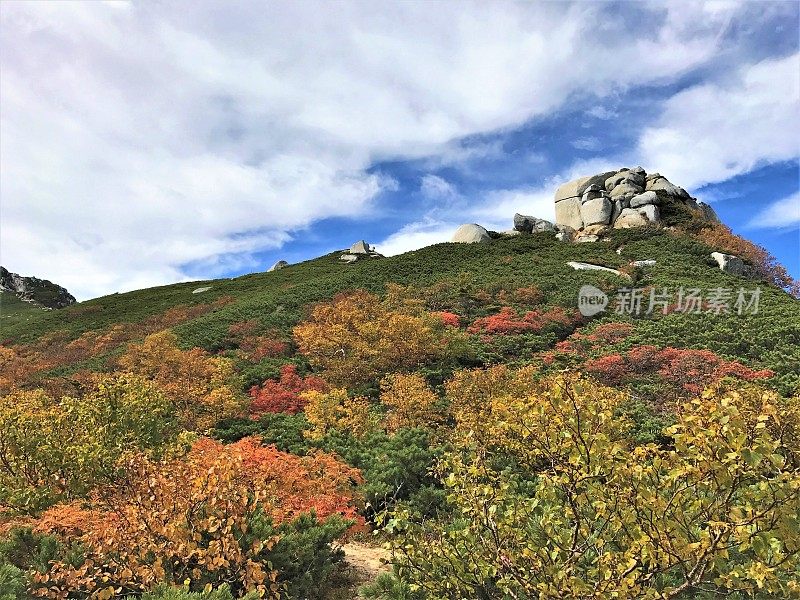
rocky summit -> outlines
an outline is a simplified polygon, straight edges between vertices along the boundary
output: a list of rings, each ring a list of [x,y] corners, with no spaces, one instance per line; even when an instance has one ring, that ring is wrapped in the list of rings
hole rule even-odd
[[[685,189],[674,184],[658,172],[648,174],[642,167],[626,168],[583,177],[562,184],[555,192],[556,229],[560,234],[560,239],[575,241],[594,241],[601,238],[611,228],[619,229],[652,225],[669,225],[678,217],[693,217],[709,221],[718,221],[716,215],[710,206],[693,198]]]
[[[48,309],[54,309],[63,308],[75,303],[76,299],[63,287],[49,281],[33,277],[24,277],[9,271],[0,265],[0,292],[12,294],[20,300]]]

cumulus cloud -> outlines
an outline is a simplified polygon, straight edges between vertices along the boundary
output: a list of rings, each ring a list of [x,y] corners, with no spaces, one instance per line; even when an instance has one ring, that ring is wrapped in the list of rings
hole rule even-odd
[[[442,156],[443,163],[498,150],[496,144],[470,149],[453,141],[480,133],[511,127],[555,110],[576,93],[614,93],[653,81],[667,81],[708,60],[716,52],[719,32],[739,7],[640,5],[624,14],[643,12],[651,26],[618,36],[619,18],[599,4],[513,3],[238,3],[228,5],[199,1],[190,3],[6,3],[0,16],[1,128],[2,253],[4,264],[16,271],[46,277],[69,287],[79,298],[187,278],[186,265],[202,266],[204,276],[219,274],[232,264],[249,264],[252,253],[278,247],[317,220],[331,217],[368,218],[376,198],[395,182],[369,168],[380,160]],[[748,80],[753,88],[778,79],[759,71]],[[676,102],[674,116],[684,115]]]
[[[639,155],[645,165],[653,165],[684,187],[698,187],[706,183],[722,181],[767,163],[792,159],[800,155],[800,54],[795,53],[784,58],[767,60],[741,68],[726,81],[696,85],[671,97],[667,102],[657,124],[644,130],[639,140]]]
[[[749,222],[748,227],[753,228],[777,228],[781,229],[786,228],[797,228],[800,224],[800,192],[798,192],[779,200],[775,201],[759,213]]]

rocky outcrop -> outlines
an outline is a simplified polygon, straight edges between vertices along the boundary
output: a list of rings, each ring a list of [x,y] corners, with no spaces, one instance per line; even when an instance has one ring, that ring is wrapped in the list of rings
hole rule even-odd
[[[49,281],[33,277],[23,277],[0,266],[0,291],[12,293],[21,300],[49,309],[60,309],[75,303],[76,299],[63,287]]]
[[[289,264],[288,262],[284,260],[279,260],[270,267],[267,271],[268,272],[272,272],[277,271],[290,265]]]
[[[340,256],[340,260],[346,263],[354,263],[362,259],[375,258],[382,258],[383,256],[374,250],[374,248],[364,240],[359,240]]]
[[[730,274],[744,276],[748,275],[748,271],[747,266],[742,259],[736,256],[719,252],[712,252],[711,257],[715,260],[722,271]]]
[[[513,220],[514,226],[514,231],[522,233],[531,233],[555,231],[555,227],[552,222],[532,216],[527,216],[516,213]]]
[[[719,221],[710,206],[696,201],[682,188],[672,183],[659,173],[648,174],[641,166],[579,178],[561,185],[555,192],[556,231],[560,227],[567,227],[576,232],[573,236],[562,234],[558,238],[579,242],[603,238],[601,232],[590,230],[597,227],[624,228],[664,225],[664,210],[668,208],[667,214],[673,214],[677,211],[689,211],[694,218],[707,221]]]
[[[491,241],[491,237],[485,228],[476,224],[462,224],[454,233],[451,242],[458,243],[487,243]]]

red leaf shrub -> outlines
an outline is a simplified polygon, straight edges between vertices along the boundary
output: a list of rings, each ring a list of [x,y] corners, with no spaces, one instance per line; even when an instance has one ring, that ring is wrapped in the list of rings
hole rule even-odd
[[[456,314],[451,312],[445,311],[431,313],[437,317],[443,322],[445,326],[458,328],[460,325],[460,317]]]
[[[479,333],[487,335],[502,335],[532,333],[538,333],[549,325],[571,326],[580,321],[580,316],[574,311],[568,311],[561,307],[556,307],[546,311],[529,311],[520,317],[512,307],[503,307],[498,314],[476,319],[467,330],[471,333]]]
[[[311,375],[304,377],[298,375],[296,366],[291,364],[282,366],[280,378],[276,380],[267,380],[260,386],[253,386],[249,393],[252,399],[249,409],[249,413],[252,418],[257,418],[265,413],[284,413],[295,414],[303,410],[307,402],[299,396],[304,392],[309,391],[327,392],[328,388],[327,383],[319,377]]]
[[[709,350],[681,349],[670,347],[659,349],[655,346],[645,345],[631,348],[626,354],[612,354],[584,362],[584,369],[606,383],[613,385],[624,385],[640,378],[644,375],[655,375],[663,382],[672,388],[676,395],[697,394],[706,387],[725,377],[734,377],[748,381],[770,378],[775,374],[768,369],[754,370],[738,362],[725,360]]]

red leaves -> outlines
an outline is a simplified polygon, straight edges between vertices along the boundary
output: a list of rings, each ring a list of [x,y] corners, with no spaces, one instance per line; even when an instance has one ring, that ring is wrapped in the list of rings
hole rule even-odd
[[[304,377],[298,376],[296,365],[284,365],[281,370],[281,374],[279,380],[267,380],[260,386],[253,386],[249,392],[252,400],[249,410],[251,417],[256,418],[265,413],[284,413],[295,414],[303,410],[307,402],[299,396],[305,391],[315,391],[324,392],[328,390],[326,382],[319,377],[311,375]]]
[[[435,316],[439,318],[445,326],[450,327],[458,328],[460,325],[460,317],[456,314],[451,312],[445,311],[431,313]]]
[[[561,307],[556,307],[546,311],[529,311],[520,317],[512,307],[503,307],[498,314],[476,319],[467,330],[471,333],[480,333],[488,335],[503,335],[533,333],[538,333],[548,326],[553,325],[571,326],[578,322],[580,318],[575,311],[568,311]]]
[[[626,354],[614,354],[587,361],[584,365],[585,369],[606,383],[617,385],[628,383],[644,375],[655,374],[664,382],[675,388],[678,394],[686,393],[697,394],[709,385],[725,377],[735,377],[749,381],[771,377],[775,374],[769,370],[754,370],[738,362],[725,360],[709,350],[681,349],[669,347],[662,349],[648,345],[632,347]]]

